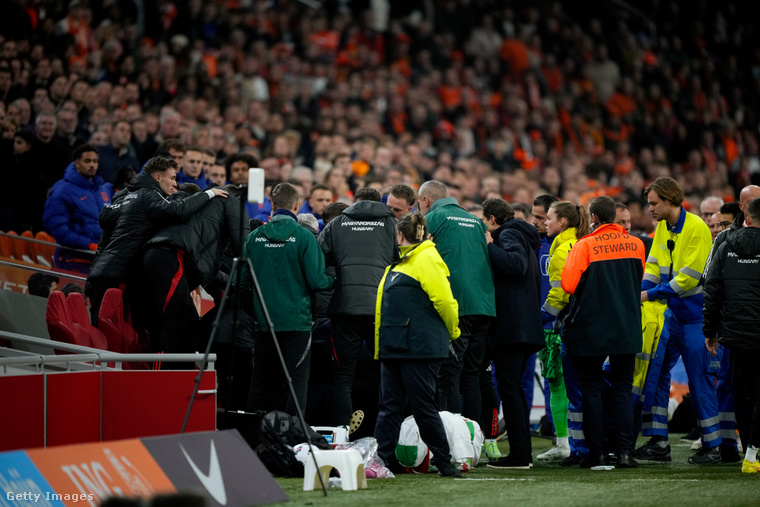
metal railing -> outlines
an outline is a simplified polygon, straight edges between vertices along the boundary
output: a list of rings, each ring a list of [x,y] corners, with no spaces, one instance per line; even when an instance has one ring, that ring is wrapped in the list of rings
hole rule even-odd
[[[13,356],[0,357],[0,375],[8,374],[8,367],[34,367],[36,372],[44,371],[46,366],[65,366],[67,370],[71,369],[71,365],[75,365],[78,371],[85,369],[100,370],[121,369],[121,364],[127,362],[190,362],[200,365],[203,359],[203,353],[162,354],[120,353],[71,344],[4,331],[0,331],[0,337],[15,342],[69,352],[73,354],[42,354],[14,349],[6,349],[0,348],[0,354],[13,351]],[[216,359],[216,354],[209,354],[208,369],[213,370]],[[115,364],[115,368],[111,368],[106,365],[110,362]]]

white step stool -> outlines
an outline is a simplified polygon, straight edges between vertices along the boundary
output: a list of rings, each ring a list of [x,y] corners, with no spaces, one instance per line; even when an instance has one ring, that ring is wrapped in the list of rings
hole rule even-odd
[[[329,480],[330,472],[334,467],[340,475],[343,490],[367,489],[367,485],[363,461],[360,452],[353,450],[324,450],[314,449],[316,460],[319,465],[319,470],[325,483]],[[305,468],[303,491],[313,491],[316,484],[320,484],[312,455],[308,457]]]

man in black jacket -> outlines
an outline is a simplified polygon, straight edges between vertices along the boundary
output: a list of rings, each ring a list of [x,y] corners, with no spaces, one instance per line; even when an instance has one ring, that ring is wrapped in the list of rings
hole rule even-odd
[[[328,308],[328,314],[332,319],[333,338],[336,360],[333,372],[335,389],[333,414],[336,425],[349,425],[352,414],[352,390],[357,362],[363,345],[372,351],[374,345],[374,327],[375,305],[378,287],[386,267],[393,263],[398,256],[395,229],[395,218],[389,207],[381,202],[379,191],[369,188],[363,188],[356,193],[355,203],[327,225],[320,236],[320,244],[325,255],[326,266],[335,266],[337,275],[334,294]],[[366,420],[367,427],[374,427],[374,421]],[[379,375],[377,381],[379,387]]]
[[[543,324],[540,311],[540,274],[535,250],[540,246],[540,238],[536,228],[523,220],[515,220],[513,207],[503,199],[489,198],[483,204],[483,220],[488,230],[488,251],[494,274],[496,315],[489,332],[489,336],[500,397],[502,403],[509,442],[510,454],[488,464],[491,468],[528,469],[532,461],[532,453],[529,420],[530,411],[521,381],[529,356],[544,347]]]
[[[725,463],[740,461],[737,443],[735,437],[737,428],[744,449],[747,449],[750,426],[750,407],[746,406],[744,393],[741,383],[735,383],[733,378],[738,378],[735,363],[732,359],[731,351],[724,349],[721,358],[721,364],[717,382],[717,391],[720,425],[722,432],[722,441],[720,447],[721,461]],[[749,202],[760,197],[760,187],[756,185],[747,185],[741,191],[738,205],[740,210],[735,216],[733,223],[725,230],[720,232],[715,239],[704,270],[706,279],[713,259],[720,246],[733,234],[744,227]]]
[[[760,446],[760,371],[758,367],[760,360],[760,341],[757,331],[760,320],[756,308],[760,295],[760,198],[755,198],[743,209],[746,226],[730,234],[714,253],[704,286],[703,329],[707,348],[713,356],[717,355],[717,342],[731,349],[734,363],[744,384],[751,421],[745,457],[742,467],[742,473],[760,473],[760,463],[757,459],[757,453]]]
[[[171,225],[161,230],[150,239],[142,259],[142,278],[144,290],[140,299],[146,312],[145,321],[151,337],[150,348],[152,352],[179,353],[201,350],[196,334],[199,316],[190,293],[200,286],[206,287],[218,276],[224,247],[229,243],[235,257],[241,253],[240,227],[243,226],[243,238],[247,237],[250,230],[246,213],[241,221],[240,202],[236,199],[214,200],[191,216],[186,223]],[[236,195],[237,189],[232,187],[227,189]],[[176,200],[180,192],[171,197]]]
[[[126,283],[135,266],[139,252],[149,238],[162,226],[183,222],[216,196],[226,197],[226,191],[216,188],[182,199],[169,201],[167,197],[175,189],[177,164],[172,160],[155,156],[145,164],[144,171],[133,179],[126,194],[114,199],[114,204],[105,207],[101,213],[101,218],[107,217],[110,223],[105,226],[101,219],[101,227],[108,236],[108,242],[97,254],[90,271],[87,283],[87,294],[92,303],[91,314],[93,325],[97,324],[98,313],[103,296],[108,288],[117,287]]]

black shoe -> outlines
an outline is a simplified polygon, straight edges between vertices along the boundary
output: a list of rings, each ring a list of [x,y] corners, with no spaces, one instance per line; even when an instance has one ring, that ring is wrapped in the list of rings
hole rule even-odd
[[[524,469],[526,470],[531,468],[532,464],[530,459],[520,459],[510,455],[488,463],[487,467],[491,468],[500,469]]]
[[[628,453],[621,453],[618,457],[616,465],[617,468],[637,468],[638,464],[632,456]]]
[[[437,466],[438,470],[438,475],[442,477],[451,477],[455,478],[462,477],[462,472],[454,465],[450,462],[445,462]]]
[[[578,466],[581,462],[583,458],[580,454],[575,453],[564,459],[558,464],[563,467],[567,467]]]
[[[618,458],[617,454],[611,452],[606,454],[606,460],[608,465],[614,465],[618,462]]]
[[[599,466],[604,466],[608,465],[606,460],[606,456],[602,455],[597,456],[593,456],[583,457],[578,467],[582,468],[587,469]]]
[[[656,441],[650,440],[642,446],[632,452],[631,456],[635,459],[643,461],[648,461],[671,462],[671,449],[669,444],[664,447],[659,446]]]
[[[720,455],[722,463],[737,463],[742,461],[742,458],[738,452],[737,449],[731,446],[720,445]]]
[[[690,432],[682,436],[679,440],[686,442],[693,442],[701,438],[701,432],[699,427],[695,425]]]
[[[707,448],[703,447],[688,459],[688,463],[702,465],[717,464],[721,463],[721,453],[719,447]]]

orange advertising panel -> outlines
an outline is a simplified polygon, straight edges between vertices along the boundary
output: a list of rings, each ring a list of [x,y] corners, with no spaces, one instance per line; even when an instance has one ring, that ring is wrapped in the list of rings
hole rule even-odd
[[[159,493],[174,492],[175,488],[162,470],[139,440],[133,439],[112,442],[40,449],[27,451],[28,455],[65,505],[98,505],[107,498],[114,496],[139,497],[149,498]]]

